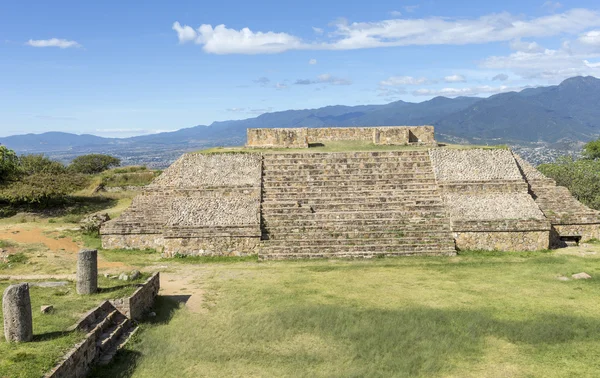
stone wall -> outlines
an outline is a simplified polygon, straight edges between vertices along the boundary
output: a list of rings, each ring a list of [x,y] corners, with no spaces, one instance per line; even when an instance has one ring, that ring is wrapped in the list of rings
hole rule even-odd
[[[262,157],[258,154],[224,154],[186,154],[166,170],[147,187],[144,192],[134,198],[131,206],[117,219],[107,222],[101,229],[103,248],[151,248],[163,251],[167,254],[184,253],[197,254],[199,250],[206,250],[197,246],[224,246],[219,240],[221,236],[206,232],[196,232],[186,236],[190,229],[202,230],[212,228],[220,228],[232,238],[248,238],[253,240],[249,241],[236,240],[229,244],[236,246],[253,245],[260,236],[260,194],[262,170]],[[222,254],[241,253],[237,248],[228,248],[222,250]],[[210,248],[210,254],[219,254],[219,249]],[[169,237],[182,240],[166,242]],[[192,242],[181,238],[195,238]]]
[[[142,284],[140,286],[130,297],[117,299],[111,301],[111,304],[123,314],[130,319],[135,320],[141,319],[146,312],[152,307],[160,289],[160,277],[159,272],[155,273]]]
[[[559,236],[581,236],[581,241],[585,242],[586,241],[592,239],[600,240],[600,224],[596,223],[597,224],[564,224],[566,225],[557,224],[553,225],[553,229],[557,232]]]
[[[307,128],[282,128],[260,129],[249,129],[247,131],[247,140],[246,147],[270,148],[274,147],[283,148],[308,148]]]
[[[365,141],[374,142],[374,128],[366,127],[341,127],[337,128],[308,128],[308,139],[309,143],[314,143],[334,141]]]
[[[430,149],[430,155],[437,182],[495,181],[502,182],[509,180],[514,180],[523,182],[523,178],[517,166],[510,150],[504,149]]]
[[[438,149],[429,151],[437,181],[444,193],[444,202],[449,213],[456,244],[458,249],[507,250],[537,250],[549,248],[550,242],[550,224],[529,193],[529,188],[510,150],[476,149],[463,150]]]
[[[168,188],[200,188],[223,187],[259,187],[261,178],[261,155],[252,153],[231,153],[213,154],[187,153],[175,162],[150,184],[149,187]]]
[[[342,127],[320,128],[284,128],[262,129],[247,129],[247,147],[274,148],[307,148],[309,144],[336,141],[365,141],[377,144],[388,145],[404,145],[412,143],[427,145],[435,145],[433,126],[383,126],[381,127]]]
[[[492,232],[481,231],[473,232],[454,232],[454,236],[456,244],[458,250],[486,250],[490,251],[494,250],[501,251],[535,251],[549,248],[550,230],[545,231],[524,231]]]

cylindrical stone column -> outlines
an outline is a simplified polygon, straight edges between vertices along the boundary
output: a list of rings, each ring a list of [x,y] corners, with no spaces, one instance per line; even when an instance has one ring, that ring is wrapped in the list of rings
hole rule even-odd
[[[77,276],[76,289],[78,294],[92,294],[97,292],[97,250],[82,250],[78,253],[77,272]]]
[[[29,287],[27,283],[11,285],[4,291],[2,304],[4,321],[4,332],[7,342],[27,342],[32,340],[33,335],[32,312],[29,291]]]

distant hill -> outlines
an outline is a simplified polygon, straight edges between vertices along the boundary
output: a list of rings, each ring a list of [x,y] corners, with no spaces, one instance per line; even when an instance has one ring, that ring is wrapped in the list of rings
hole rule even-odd
[[[575,77],[563,81],[560,85],[527,89],[520,92],[503,93],[486,98],[464,97],[453,98],[438,97],[419,103],[398,101],[383,105],[343,106],[331,106],[315,109],[294,110],[266,113],[254,118],[242,120],[215,122],[208,126],[197,126],[170,132],[120,139],[55,132],[20,135],[0,138],[0,143],[21,153],[53,153],[66,152],[61,157],[65,159],[72,155],[94,152],[112,152],[122,156],[126,152],[132,154],[143,154],[149,151],[159,155],[164,151],[182,151],[218,145],[239,145],[245,143],[246,127],[322,127],[432,124],[436,127],[436,132],[441,139],[454,137],[473,142],[509,143],[516,144],[536,142],[561,143],[566,140],[572,142],[584,142],[600,136],[600,80],[593,77]]]

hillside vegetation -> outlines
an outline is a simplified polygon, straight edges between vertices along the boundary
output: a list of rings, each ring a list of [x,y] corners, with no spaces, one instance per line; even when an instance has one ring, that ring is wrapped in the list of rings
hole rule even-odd
[[[547,164],[542,164],[538,168],[544,175],[555,180],[558,185],[567,187],[575,198],[589,207],[600,211],[600,139],[585,144],[582,154],[583,158],[577,159],[567,156],[558,159],[555,163]]]

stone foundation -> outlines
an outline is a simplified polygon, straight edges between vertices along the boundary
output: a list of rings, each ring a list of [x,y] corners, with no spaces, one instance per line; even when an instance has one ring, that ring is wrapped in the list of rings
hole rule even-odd
[[[457,250],[479,250],[518,251],[534,251],[548,249],[550,240],[550,231],[519,231],[497,232],[489,232],[480,231],[476,232],[454,232]]]
[[[247,142],[246,147],[269,148],[308,148],[310,143],[319,143],[335,141],[364,141],[384,145],[401,145],[416,144],[433,146],[435,143],[433,126],[385,126],[381,127],[344,127],[322,128],[287,128],[247,129]]]
[[[165,238],[163,254],[166,257],[173,257],[176,253],[192,256],[242,256],[258,254],[258,249],[260,242],[260,235],[253,237],[226,237],[204,238]]]
[[[591,239],[595,239],[600,240],[600,224],[581,224],[563,225],[557,224],[552,226],[555,229],[559,236],[581,236],[581,241],[585,242],[586,241]]]
[[[102,249],[160,249],[164,244],[164,238],[162,234],[125,234],[121,235],[117,234],[105,234],[101,235],[102,245]]]

